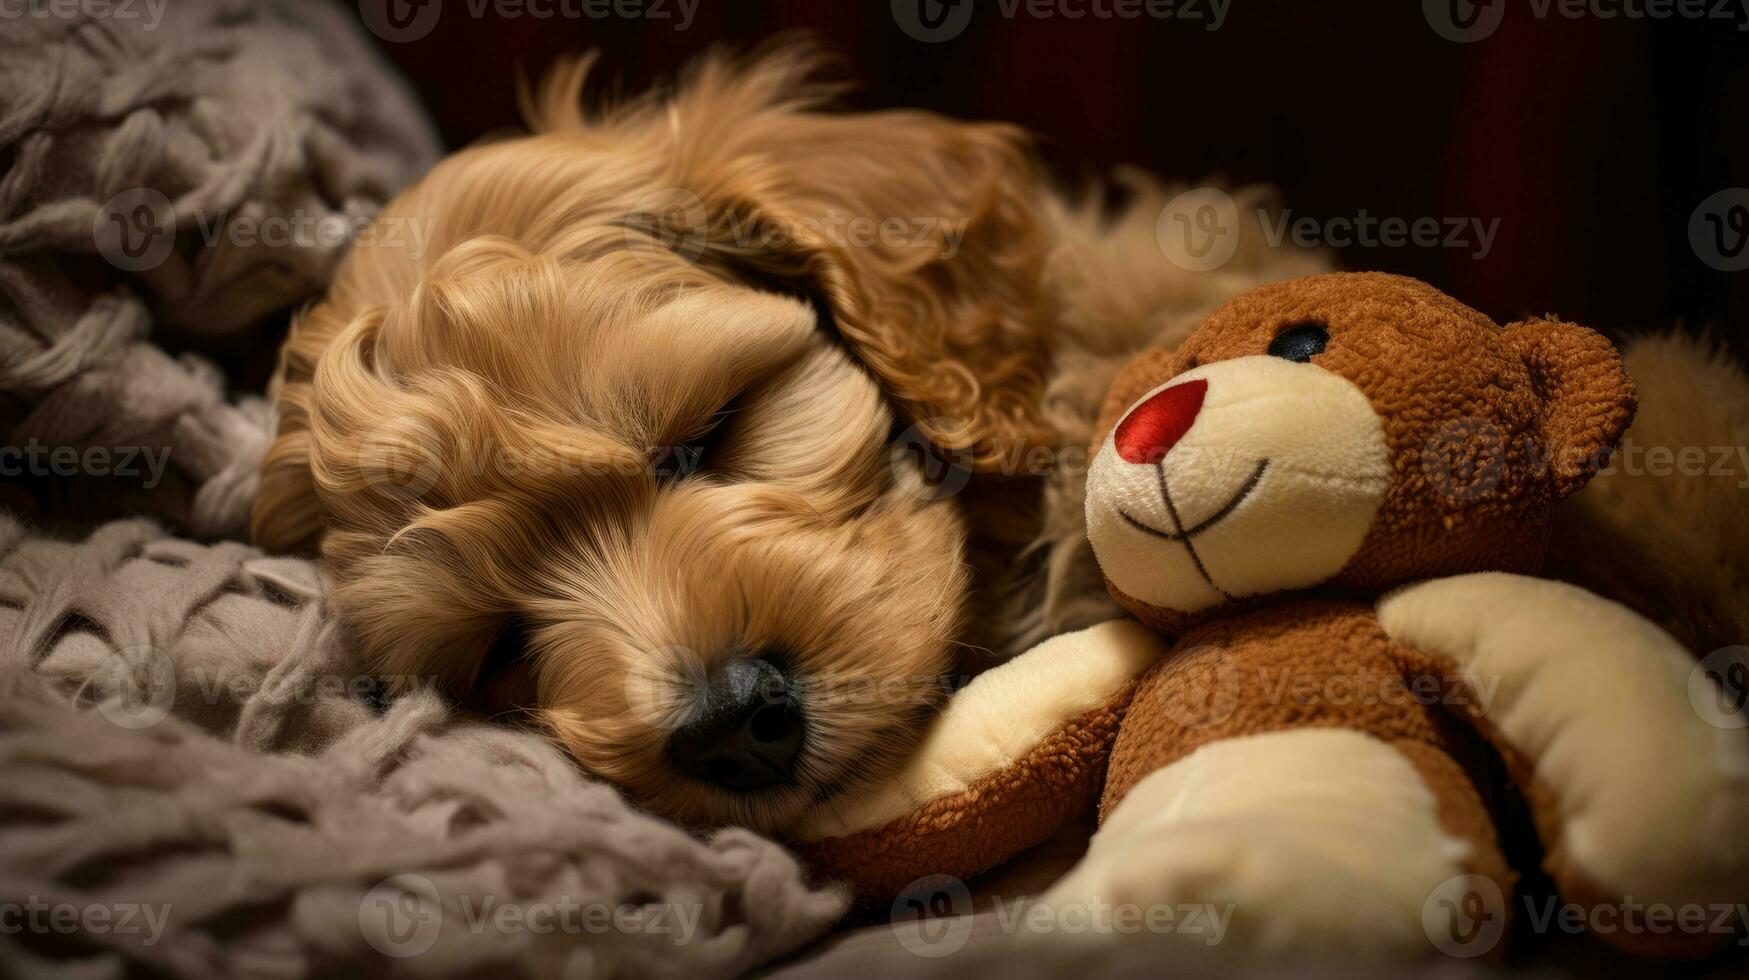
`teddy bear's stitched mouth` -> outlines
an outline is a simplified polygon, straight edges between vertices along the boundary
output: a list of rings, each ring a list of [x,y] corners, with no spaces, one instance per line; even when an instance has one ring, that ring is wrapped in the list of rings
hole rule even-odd
[[[1242,486],[1231,499],[1213,514],[1193,527],[1175,532],[1164,531],[1142,522],[1119,507],[1116,511],[1131,525],[1148,534],[1168,541],[1182,541],[1188,544],[1191,539],[1216,525],[1227,517],[1254,492],[1271,461],[1267,458],[1260,461]],[[1155,464],[1156,472],[1160,485],[1162,498],[1175,525],[1183,526],[1166,485],[1163,464]]]

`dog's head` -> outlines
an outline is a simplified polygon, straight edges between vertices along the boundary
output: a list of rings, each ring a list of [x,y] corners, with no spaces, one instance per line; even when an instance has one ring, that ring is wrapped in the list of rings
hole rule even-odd
[[[1015,132],[905,111],[840,117],[811,110],[806,55],[778,52],[741,65],[711,60],[675,92],[585,118],[575,110],[585,64],[561,72],[527,108],[540,134],[474,148],[450,157],[377,220],[378,237],[351,255],[327,300],[302,320],[285,348],[276,392],[282,431],[266,462],[253,524],[258,542],[281,551],[317,543],[333,574],[333,601],[382,672],[407,682],[433,676],[458,698],[524,706],[590,770],[679,821],[780,829],[826,795],[893,765],[940,694],[966,592],[961,514],[924,472],[946,451],[974,470],[1045,434],[1034,415],[1043,366],[1037,293],[1044,246],[1035,223],[1031,165]]]
[[[1580,487],[1603,465],[1633,416],[1633,389],[1611,344],[1591,330],[1547,318],[1501,326],[1419,281],[1375,273],[1345,273],[1259,287],[1221,308],[1176,352],[1150,351],[1124,369],[1107,400],[1087,490],[1088,532],[1113,594],[1148,624],[1169,633],[1238,600],[1316,586],[1369,594],[1407,581],[1478,570],[1535,571],[1542,562],[1553,503]]]

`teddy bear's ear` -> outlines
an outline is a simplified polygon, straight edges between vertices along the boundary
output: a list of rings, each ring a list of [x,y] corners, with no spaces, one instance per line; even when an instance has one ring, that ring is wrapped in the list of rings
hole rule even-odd
[[[1506,334],[1529,370],[1531,381],[1543,405],[1541,422],[1547,466],[1559,495],[1563,497],[1579,489],[1604,465],[1633,419],[1636,402],[1634,386],[1614,345],[1593,330],[1556,319],[1533,319],[1508,325]]]

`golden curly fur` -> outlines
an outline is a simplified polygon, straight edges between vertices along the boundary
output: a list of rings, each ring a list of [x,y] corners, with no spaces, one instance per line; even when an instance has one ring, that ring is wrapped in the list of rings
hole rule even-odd
[[[535,133],[454,154],[386,210],[431,232],[428,254],[383,244],[358,248],[285,345],[274,390],[281,422],[252,521],[257,542],[273,550],[319,548],[334,578],[333,601],[385,675],[437,677],[459,698],[520,702],[588,767],[658,811],[683,821],[777,828],[844,783],[878,776],[915,734],[951,668],[968,589],[961,505],[931,491],[909,457],[891,454],[893,432],[904,424],[980,468],[1050,435],[1038,417],[1049,309],[1039,289],[1046,250],[1033,165],[1017,130],[906,111],[844,116],[816,111],[830,90],[809,81],[816,56],[789,45],[741,62],[708,58],[674,91],[588,114],[578,107],[590,59],[563,66],[524,106]],[[793,784],[759,792],[731,792],[676,773],[662,748],[693,682],[728,657],[777,648],[806,683],[808,730]],[[843,216],[902,220],[865,235]]]

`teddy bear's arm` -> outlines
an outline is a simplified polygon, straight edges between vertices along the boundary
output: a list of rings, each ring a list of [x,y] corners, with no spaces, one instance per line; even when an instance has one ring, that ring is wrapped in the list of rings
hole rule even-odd
[[[974,679],[952,698],[908,763],[887,779],[821,805],[790,838],[817,875],[848,881],[862,904],[888,901],[916,880],[933,875],[972,876],[1041,841],[1078,813],[1091,811],[1105,772],[1105,761],[1136,680],[1166,650],[1163,640],[1140,625],[1126,619],[1055,637]]]
[[[1675,905],[1741,901],[1749,887],[1749,744],[1744,731],[1711,725],[1691,701],[1691,684],[1710,685],[1676,641],[1637,614],[1565,583],[1497,573],[1478,573],[1407,586],[1379,601],[1379,622],[1394,641],[1429,655],[1428,669],[1446,672],[1468,689],[1462,713],[1496,744],[1526,792],[1547,850],[1549,868],[1566,898],[1585,903],[1632,901]]]

